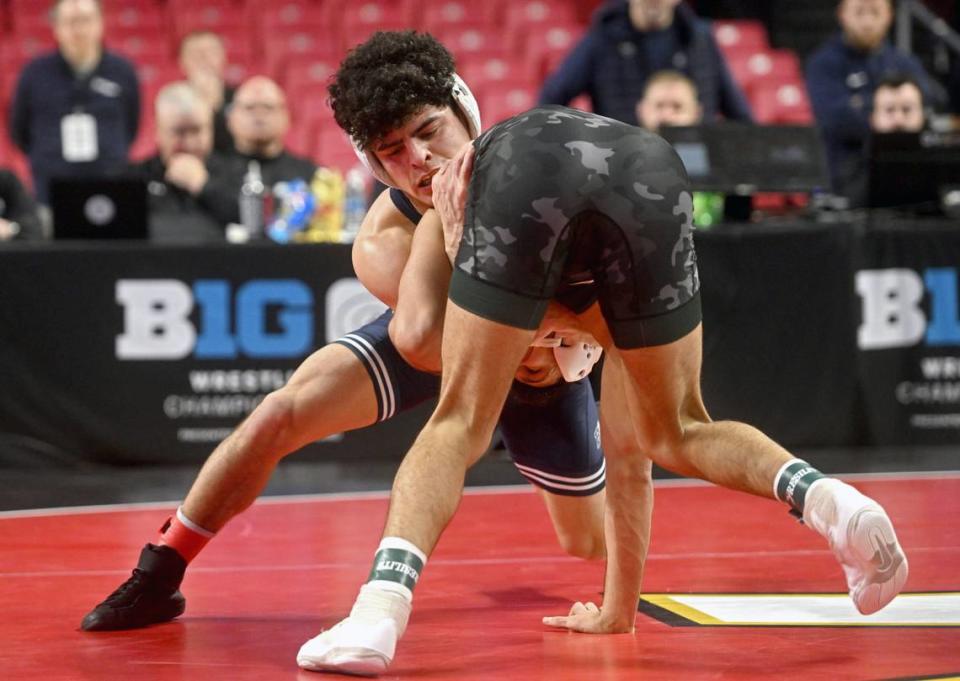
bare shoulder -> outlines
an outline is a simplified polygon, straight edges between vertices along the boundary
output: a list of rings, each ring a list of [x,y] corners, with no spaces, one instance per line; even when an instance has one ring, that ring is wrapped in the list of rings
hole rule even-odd
[[[391,308],[395,307],[401,274],[409,256],[415,225],[397,209],[390,197],[388,191],[384,191],[372,204],[360,228],[352,250],[353,265],[357,277],[369,291]]]

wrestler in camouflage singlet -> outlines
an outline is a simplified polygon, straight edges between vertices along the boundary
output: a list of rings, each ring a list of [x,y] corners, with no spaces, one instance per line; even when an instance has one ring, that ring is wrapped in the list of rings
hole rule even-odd
[[[642,129],[590,113],[553,106],[534,109],[496,125],[478,139],[465,216],[463,240],[457,256],[450,296],[458,305],[488,319],[520,328],[536,329],[549,300],[554,297],[580,312],[598,298],[617,347],[626,348],[665,344],[685,336],[700,323],[699,284],[693,241],[693,204],[686,170],[672,147],[661,138]]]

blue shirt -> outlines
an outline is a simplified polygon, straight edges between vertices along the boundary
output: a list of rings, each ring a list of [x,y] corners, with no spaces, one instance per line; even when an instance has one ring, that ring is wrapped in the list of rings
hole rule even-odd
[[[47,204],[50,179],[56,177],[99,176],[122,172],[126,164],[128,151],[137,134],[140,110],[139,83],[133,66],[126,60],[105,50],[100,61],[91,72],[78,77],[60,52],[56,51],[36,58],[25,66],[19,78],[11,108],[10,137],[29,158],[37,200]],[[90,161],[72,162],[64,159],[60,125],[65,116],[73,113],[90,114],[96,122],[97,144],[97,159]]]

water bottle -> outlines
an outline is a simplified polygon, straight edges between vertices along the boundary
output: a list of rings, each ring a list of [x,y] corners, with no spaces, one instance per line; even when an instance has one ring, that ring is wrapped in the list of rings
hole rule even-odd
[[[347,172],[345,179],[344,214],[344,221],[340,240],[344,243],[352,243],[356,237],[367,211],[367,172],[357,165]]]
[[[251,160],[249,164],[241,186],[239,201],[240,222],[246,230],[249,240],[263,238],[266,219],[265,206],[266,189],[263,181],[259,162]]]

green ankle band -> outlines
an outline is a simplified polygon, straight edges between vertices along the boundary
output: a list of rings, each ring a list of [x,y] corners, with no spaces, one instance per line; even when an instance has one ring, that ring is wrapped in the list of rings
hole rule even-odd
[[[398,583],[413,591],[423,568],[423,561],[413,553],[404,549],[392,548],[379,549],[376,553],[374,563],[368,578],[368,582],[377,581],[388,581]]]
[[[787,503],[802,514],[806,495],[811,484],[817,480],[824,477],[822,473],[805,462],[797,460],[783,468],[777,481],[776,492],[778,499]]]

